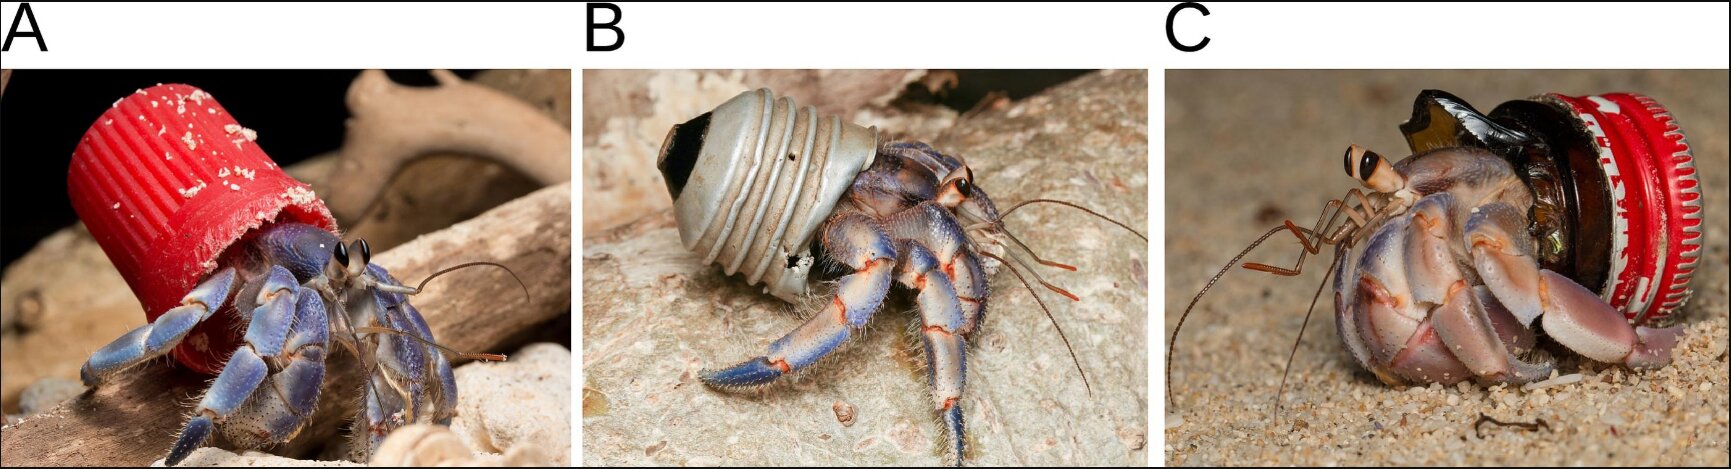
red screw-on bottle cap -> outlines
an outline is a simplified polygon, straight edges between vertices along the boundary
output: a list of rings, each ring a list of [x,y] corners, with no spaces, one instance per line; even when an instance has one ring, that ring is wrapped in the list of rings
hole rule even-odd
[[[1691,296],[1690,284],[1702,251],[1702,191],[1688,143],[1666,108],[1647,96],[1628,93],[1609,93],[1582,97],[1553,94],[1548,96],[1567,104],[1596,145],[1612,202],[1611,264],[1604,295],[1611,305],[1623,311],[1630,320],[1639,323],[1670,316]]]
[[[116,102],[87,131],[74,152],[68,176],[68,188],[73,207],[138,298],[150,321],[179,304],[183,296],[214,270],[223,251],[249,231],[276,221],[307,223],[335,231],[338,224],[309,187],[286,174],[255,144],[256,133],[242,126],[206,92],[192,86],[173,84],[142,89]],[[191,332],[173,352],[179,362],[201,372],[214,373],[240,343],[232,315],[220,312]]]

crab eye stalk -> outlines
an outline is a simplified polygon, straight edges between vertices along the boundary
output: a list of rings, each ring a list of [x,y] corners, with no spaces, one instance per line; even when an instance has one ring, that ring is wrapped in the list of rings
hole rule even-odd
[[[1356,145],[1349,146],[1344,156],[1347,173],[1354,178],[1359,180],[1365,187],[1380,193],[1389,193],[1401,190],[1405,185],[1405,179],[1386,158],[1375,152]]]
[[[1381,157],[1376,153],[1356,144],[1352,144],[1347,148],[1343,157],[1344,169],[1348,175],[1362,182],[1368,181]]]

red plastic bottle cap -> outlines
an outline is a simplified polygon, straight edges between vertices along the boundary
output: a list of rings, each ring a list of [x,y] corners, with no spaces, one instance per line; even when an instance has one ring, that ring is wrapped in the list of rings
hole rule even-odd
[[[1610,93],[1583,97],[1548,95],[1569,105],[1595,142],[1614,205],[1611,264],[1604,294],[1608,302],[1637,324],[1670,316],[1687,301],[1692,292],[1690,284],[1702,251],[1702,192],[1688,142],[1666,109],[1648,96],[1626,93]]]
[[[179,304],[184,296],[216,268],[219,255],[248,232],[271,222],[290,221],[315,225],[334,231],[338,225],[310,187],[286,174],[255,144],[256,133],[242,126],[207,93],[189,85],[171,84],[142,89],[114,103],[87,131],[74,152],[68,176],[68,192],[75,210],[138,298],[150,321]],[[172,353],[179,362],[200,372],[215,373],[240,343],[239,330],[231,313],[222,310],[193,330]]]

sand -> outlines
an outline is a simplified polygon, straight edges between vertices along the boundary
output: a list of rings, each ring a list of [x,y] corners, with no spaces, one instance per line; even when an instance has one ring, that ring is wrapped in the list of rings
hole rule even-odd
[[[1165,458],[1167,465],[1727,465],[1727,342],[1727,73],[1642,71],[1391,71],[1175,71],[1167,74],[1166,217],[1166,334],[1198,287],[1238,250],[1283,217],[1309,221],[1324,201],[1356,186],[1340,169],[1340,150],[1353,141],[1395,156],[1408,153],[1396,126],[1408,117],[1412,98],[1424,88],[1446,89],[1486,111],[1503,101],[1545,92],[1576,94],[1631,90],[1651,95],[1670,109],[1688,135],[1707,191],[1706,249],[1694,284],[1695,298],[1683,311],[1689,332],[1670,367],[1641,373],[1564,357],[1558,370],[1583,375],[1582,382],[1535,391],[1474,385],[1393,388],[1382,384],[1355,364],[1336,337],[1331,304],[1320,305],[1298,350],[1278,423],[1269,419],[1277,387],[1308,302],[1322,276],[1323,262],[1312,262],[1301,277],[1284,278],[1240,270],[1226,276],[1190,317],[1173,358],[1174,401],[1168,403]],[[1297,253],[1297,244],[1280,240],[1246,259],[1287,265]],[[1472,427],[1482,414],[1505,421],[1545,422],[1548,431],[1484,425],[1482,437]]]

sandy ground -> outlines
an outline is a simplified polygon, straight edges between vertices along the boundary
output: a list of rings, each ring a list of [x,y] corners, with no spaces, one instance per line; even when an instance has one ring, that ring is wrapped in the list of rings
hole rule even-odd
[[[912,303],[893,298],[850,346],[798,376],[758,392],[720,392],[695,379],[702,368],[726,366],[757,354],[816,307],[795,308],[729,277],[680,247],[670,214],[664,212],[607,233],[586,233],[583,264],[583,440],[585,465],[849,465],[918,466],[941,464],[945,456],[918,345],[906,331],[916,316]],[[1070,210],[1028,207],[1005,222],[1045,256],[1081,266],[1078,272],[1045,271],[1045,277],[1084,298],[1077,304],[1042,291],[1088,374],[1093,395],[1082,385],[1060,339],[1027,292],[1003,271],[992,280],[991,312],[968,352],[968,381],[962,404],[968,422],[969,465],[1145,465],[1148,461],[1147,312],[1146,242],[1117,228]],[[1134,226],[1147,226],[1146,73],[1121,70],[1082,77],[1001,109],[962,118],[942,133],[914,136],[967,158],[981,187],[1001,205],[1038,196],[1083,201]],[[618,151],[586,153],[585,159],[623,157]]]
[[[1343,173],[1338,158],[1346,144],[1356,142],[1392,155],[1407,153],[1397,126],[1409,116],[1412,97],[1424,88],[1446,89],[1486,111],[1503,101],[1551,91],[1577,95],[1613,91],[1642,91],[1666,105],[1684,128],[1695,155],[1707,197],[1707,247],[1696,278],[1694,300],[1683,309],[1690,332],[1669,368],[1639,373],[1565,358],[1558,369],[1586,375],[1582,383],[1535,391],[1473,385],[1394,388],[1383,385],[1353,363],[1336,336],[1331,304],[1319,306],[1294,360],[1279,422],[1271,424],[1270,415],[1283,366],[1324,267],[1314,260],[1299,278],[1279,278],[1240,269],[1223,279],[1191,316],[1173,358],[1174,402],[1168,403],[1165,456],[1167,465],[1699,465],[1724,467],[1727,463],[1727,191],[1727,73],[1639,71],[1391,71],[1175,71],[1167,74],[1166,334],[1170,333],[1185,305],[1211,274],[1256,236],[1285,217],[1309,221],[1325,200],[1357,185]],[[1486,425],[1481,438],[1471,427],[1482,413],[1501,420],[1544,421],[1550,430],[1529,431]],[[1297,252],[1296,244],[1282,241],[1246,258],[1285,265]]]

